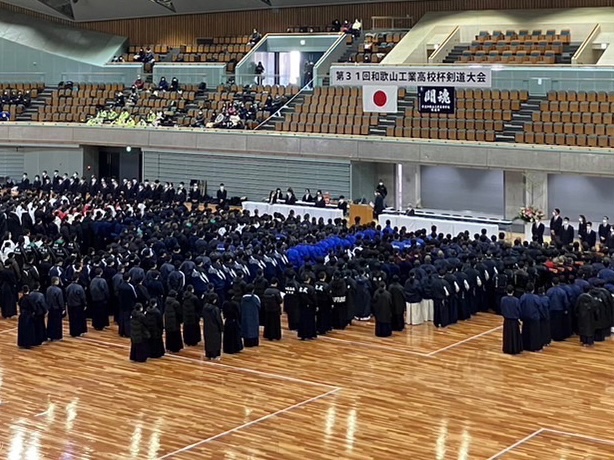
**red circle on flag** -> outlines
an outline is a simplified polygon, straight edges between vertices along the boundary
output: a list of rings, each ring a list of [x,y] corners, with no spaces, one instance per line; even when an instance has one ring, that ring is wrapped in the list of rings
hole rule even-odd
[[[379,90],[373,94],[373,101],[376,106],[381,107],[385,106],[387,104],[388,100],[387,94],[383,91]]]

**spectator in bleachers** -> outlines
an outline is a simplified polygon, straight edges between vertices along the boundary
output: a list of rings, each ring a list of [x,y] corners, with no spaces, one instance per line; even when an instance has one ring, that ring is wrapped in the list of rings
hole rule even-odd
[[[0,113],[0,122],[5,122],[10,121],[10,114],[9,112],[5,110],[1,110]]]
[[[158,89],[161,91],[168,91],[169,89],[169,84],[165,76],[161,77],[160,81],[158,85]]]
[[[265,70],[265,69],[261,61],[259,61],[255,68],[256,80],[257,85],[262,85],[263,78],[263,74]]]
[[[362,28],[362,22],[357,17],[351,27],[350,33],[356,37],[356,38],[360,37]]]
[[[152,50],[148,47],[146,51],[146,53],[143,62],[145,66],[145,70],[147,71],[151,71],[152,70],[155,63],[155,56]]]
[[[144,49],[142,48],[140,48],[138,53],[133,57],[133,61],[138,62],[145,62],[146,53]]]
[[[177,77],[173,77],[171,81],[170,87],[169,89],[170,91],[179,92],[180,90],[179,81]]]
[[[124,62],[124,59],[122,55],[118,55],[120,56],[115,56],[113,57],[111,62],[114,63]]]
[[[130,93],[126,102],[127,107],[128,106],[134,106],[138,103],[139,97],[139,95],[137,89],[135,85],[134,84],[131,88]]]
[[[255,27],[253,30],[253,33],[251,34],[249,43],[252,47],[256,45],[262,38],[262,36]]]
[[[200,110],[197,114],[197,116],[193,118],[191,125],[193,127],[201,128],[205,127],[206,121],[205,116],[202,110]]]
[[[341,32],[346,33],[346,34],[351,33],[351,27],[352,27],[348,20],[346,19],[343,24],[341,28]]]
[[[126,103],[125,96],[122,91],[118,91],[116,94],[115,100],[114,103],[115,107],[121,108],[125,107]]]
[[[144,89],[145,83],[143,79],[142,80],[141,75],[138,75],[133,85],[139,91]]]

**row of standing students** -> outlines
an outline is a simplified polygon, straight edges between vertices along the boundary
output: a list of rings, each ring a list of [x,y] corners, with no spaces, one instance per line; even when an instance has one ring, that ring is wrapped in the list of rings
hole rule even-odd
[[[606,289],[594,287],[579,295],[575,304],[571,304],[555,278],[554,285],[545,296],[543,292],[538,295],[534,293],[534,285],[528,284],[526,293],[519,298],[514,296],[514,286],[508,286],[506,296],[501,299],[501,312],[504,319],[503,328],[503,352],[512,355],[526,351],[539,352],[553,341],[564,341],[576,333],[582,346],[592,346],[597,342],[601,342],[611,335],[611,331],[614,326],[614,300],[612,294]],[[553,303],[558,308],[552,308]]]

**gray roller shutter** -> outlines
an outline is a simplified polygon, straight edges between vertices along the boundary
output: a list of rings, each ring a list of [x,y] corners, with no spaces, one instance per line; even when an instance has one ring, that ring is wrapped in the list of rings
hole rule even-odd
[[[0,177],[10,177],[16,181],[20,181],[24,170],[24,154],[15,150],[14,147],[10,149],[0,149]]]
[[[609,215],[611,222],[614,218],[614,179],[610,178],[573,175],[548,175],[548,211],[546,215],[549,220],[549,213],[555,208],[560,208],[563,215],[569,217],[571,221],[576,222],[579,214],[585,215],[587,219],[593,221],[596,228],[604,215]]]
[[[334,197],[350,195],[350,166],[349,162],[254,156],[239,156],[207,153],[195,154],[172,152],[161,152],[143,151],[143,177],[151,180],[170,181],[176,183],[182,181],[186,183],[193,179],[208,181],[209,193],[217,189],[218,183],[224,183],[232,196],[246,196],[251,200],[258,201],[268,196],[269,192],[278,187],[284,191],[291,186],[300,200],[305,188],[310,188],[314,194],[318,188]]]

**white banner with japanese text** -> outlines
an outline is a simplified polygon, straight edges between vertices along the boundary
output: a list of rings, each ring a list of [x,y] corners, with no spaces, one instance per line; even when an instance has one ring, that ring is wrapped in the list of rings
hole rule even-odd
[[[492,87],[492,68],[485,66],[426,66],[422,67],[412,66],[385,66],[373,65],[355,65],[331,66],[330,75],[330,85],[345,86],[355,86],[372,85],[406,87],[429,86],[486,88]]]

